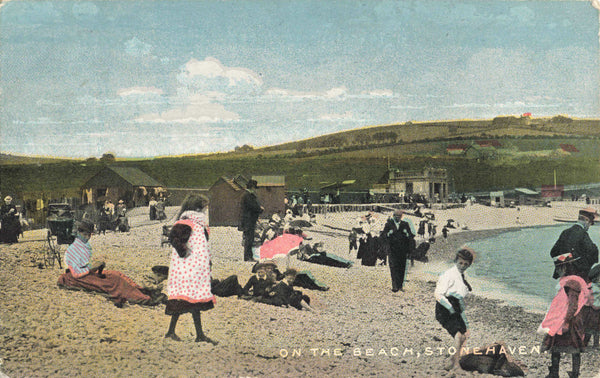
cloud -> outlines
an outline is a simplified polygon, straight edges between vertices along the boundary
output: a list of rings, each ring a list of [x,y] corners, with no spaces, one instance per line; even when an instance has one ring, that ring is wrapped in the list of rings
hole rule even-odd
[[[320,120],[333,121],[350,120],[354,120],[354,115],[352,112],[348,111],[342,114],[325,114],[320,116],[319,118]]]
[[[392,90],[382,89],[384,90],[372,90],[367,92],[367,94],[373,97],[391,97],[394,95]]]
[[[279,88],[271,88],[265,91],[265,96],[285,98],[306,99],[344,99],[348,95],[346,86],[342,86],[319,92],[315,91],[309,92],[297,91]]]
[[[152,45],[145,43],[137,38],[138,37],[133,37],[133,38],[125,42],[125,52],[131,56],[138,57],[150,54],[152,50]]]
[[[163,91],[155,87],[132,87],[128,88],[123,88],[118,90],[117,94],[122,97],[133,96],[156,95],[162,95]]]
[[[233,87],[243,85],[248,85],[254,87],[258,87],[262,86],[262,80],[259,75],[249,69],[237,67],[226,67],[217,59],[212,57],[207,57],[203,62],[196,59],[192,59],[187,62],[178,76],[180,83],[187,85],[193,85],[196,83],[203,84],[215,80],[219,83],[221,79],[225,81],[229,87]]]
[[[135,119],[135,122],[164,123],[211,123],[235,121],[240,118],[238,114],[227,110],[220,104],[212,102],[210,97],[198,94],[193,96],[189,99],[189,104],[178,108],[174,108],[163,112],[144,115]]]

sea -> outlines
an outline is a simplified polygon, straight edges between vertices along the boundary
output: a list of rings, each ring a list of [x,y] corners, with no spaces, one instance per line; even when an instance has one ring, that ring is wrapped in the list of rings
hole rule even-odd
[[[476,260],[467,272],[476,295],[501,300],[507,304],[519,306],[532,312],[545,313],[557,291],[557,285],[558,281],[552,278],[554,267],[550,254],[551,249],[562,231],[572,226],[575,223],[567,223],[559,225],[526,228],[501,234],[496,236],[468,243],[477,253]],[[596,245],[600,246],[600,225],[590,226],[588,233]]]

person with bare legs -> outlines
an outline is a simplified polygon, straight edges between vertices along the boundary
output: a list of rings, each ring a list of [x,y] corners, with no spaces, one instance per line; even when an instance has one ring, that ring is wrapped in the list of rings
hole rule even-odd
[[[474,257],[474,250],[463,246],[457,253],[455,259],[455,265],[451,268],[447,270],[439,277],[434,294],[436,299],[436,306],[435,311],[436,319],[448,332],[454,339],[454,347],[456,351],[450,358],[446,367],[445,365],[446,370],[460,370],[459,358],[464,345],[470,334],[466,317],[464,299],[472,290],[471,286],[467,281],[464,274],[467,268],[472,264]]]

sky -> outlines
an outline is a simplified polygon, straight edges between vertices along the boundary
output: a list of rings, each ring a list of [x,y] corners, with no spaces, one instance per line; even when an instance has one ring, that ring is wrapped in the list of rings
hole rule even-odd
[[[245,0],[225,1],[203,0],[113,0],[95,1],[13,0],[0,3],[0,149],[2,153],[84,158],[113,153],[118,159],[230,151],[245,144],[259,147],[360,127],[416,121],[492,118],[501,115],[519,115],[529,112],[538,117],[562,114],[582,118],[600,118],[599,14],[592,1],[505,1],[419,0],[415,1],[341,0]]]

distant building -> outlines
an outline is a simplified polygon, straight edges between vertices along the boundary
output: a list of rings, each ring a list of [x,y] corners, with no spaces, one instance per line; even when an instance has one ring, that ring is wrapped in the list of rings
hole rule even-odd
[[[137,206],[143,206],[147,205],[149,197],[164,192],[164,185],[136,167],[125,167],[107,166],[84,183],[81,188],[82,192],[82,203],[99,205],[98,204],[110,199],[115,205],[121,198],[125,201],[128,207]]]
[[[573,145],[571,144],[561,144],[559,145],[562,150],[562,151],[570,153],[575,153],[580,151]]]
[[[541,188],[541,197],[545,200],[559,199],[563,197],[564,191],[564,186],[562,185],[542,185]]]
[[[238,226],[241,213],[241,200],[245,192],[247,183],[251,179],[242,175],[238,175],[232,178],[223,176],[218,179],[216,183],[212,185],[208,191],[208,196],[210,199],[210,224],[213,226]],[[279,213],[281,217],[285,211],[285,207],[284,202],[286,190],[285,183],[285,176],[252,176],[252,179],[256,180],[258,184],[256,192],[258,198],[265,210],[260,217],[269,217],[275,213]]]
[[[502,146],[502,144],[497,140],[477,140],[475,143],[478,145],[483,148],[488,147],[492,147],[497,148]]]
[[[540,197],[540,193],[536,191],[526,188],[515,188],[515,193],[517,196],[518,203],[521,205],[527,205],[534,204],[538,201]]]
[[[372,192],[377,194],[392,193],[400,195],[414,195],[418,194],[423,196],[428,200],[432,202],[446,202],[448,198],[448,177],[446,169],[438,168],[426,168],[422,170],[409,170],[405,171],[399,170],[389,170],[387,173],[387,183],[378,184],[373,187]]]
[[[448,154],[453,155],[457,155],[464,154],[469,145],[467,144],[451,144],[447,146],[446,150]]]
[[[485,141],[479,141],[474,143],[467,148],[464,153],[465,157],[480,160],[493,159],[497,158],[498,154],[496,147],[492,144]]]
[[[502,191],[493,191],[491,192],[490,193],[490,202],[491,206],[502,207],[506,206],[505,205],[505,201],[504,192]]]

